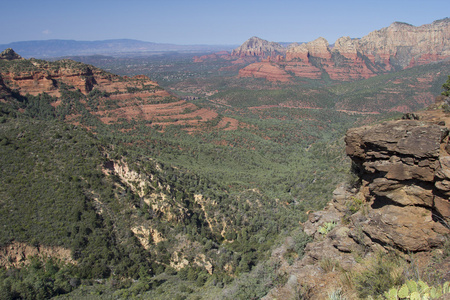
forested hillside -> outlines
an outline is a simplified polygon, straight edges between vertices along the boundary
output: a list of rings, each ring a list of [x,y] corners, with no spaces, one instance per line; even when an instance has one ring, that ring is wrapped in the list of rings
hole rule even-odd
[[[302,254],[302,245],[309,239],[298,231],[298,223],[306,220],[306,211],[323,207],[336,183],[348,178],[349,162],[342,151],[343,133],[359,118],[330,110],[321,113],[300,109],[278,110],[279,116],[266,118],[251,111],[235,114],[233,119],[220,114],[210,121],[201,118],[193,125],[176,123],[179,116],[164,121],[163,111],[170,113],[165,105],[180,105],[180,100],[161,93],[155,84],[145,83],[147,79],[121,79],[87,65],[82,66],[66,61],[49,63],[15,59],[2,62],[1,142],[2,162],[1,238],[3,268],[1,292],[5,299],[21,297],[42,299],[65,293],[103,293],[119,295],[157,293],[163,298],[194,294],[203,285],[214,291],[229,285],[246,283],[234,279],[255,269],[260,277],[277,283],[277,272],[259,273],[273,246],[281,242],[283,236],[294,235],[300,244],[294,257]],[[72,77],[54,76],[50,85],[41,87],[48,92],[26,94],[28,83],[24,72],[42,74],[46,68],[71,70]],[[230,293],[244,297],[245,293],[263,295],[270,286],[261,289],[255,278],[255,290],[238,289]],[[52,249],[64,255],[47,258],[40,256],[32,258],[35,253],[45,253],[44,249]],[[126,115],[131,110],[146,104],[148,114]],[[200,108],[192,107],[181,113],[188,114]],[[24,247],[28,249],[22,256],[16,253]],[[181,285],[186,287],[171,289],[166,286]],[[119,112],[124,115],[111,122]]]

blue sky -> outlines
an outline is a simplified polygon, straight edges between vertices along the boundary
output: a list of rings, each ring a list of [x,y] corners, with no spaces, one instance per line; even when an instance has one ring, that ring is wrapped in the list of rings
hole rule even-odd
[[[270,41],[283,42],[307,42],[323,36],[332,44],[340,36],[361,37],[374,30],[389,26],[395,20],[418,26],[450,16],[450,0],[380,0],[376,1],[332,0],[271,0],[239,0],[161,0],[157,1],[129,0],[123,1],[111,0],[15,0],[2,2],[0,6],[0,44],[21,41],[55,39],[67,39],[87,41],[126,38],[161,43],[186,44],[240,44],[252,36],[257,36]]]

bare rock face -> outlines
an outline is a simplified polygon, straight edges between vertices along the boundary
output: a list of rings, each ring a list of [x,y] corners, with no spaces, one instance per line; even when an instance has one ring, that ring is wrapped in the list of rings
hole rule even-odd
[[[22,265],[26,265],[30,263],[32,258],[39,257],[37,258],[51,257],[55,258],[63,262],[73,264],[77,263],[73,258],[72,260],[71,250],[56,246],[35,246],[20,242],[14,241],[8,245],[0,247],[0,266],[7,268],[17,268]]]
[[[294,45],[289,48],[286,53],[286,61],[299,60],[309,62],[309,57],[314,57],[326,59],[331,59],[331,53],[329,48],[329,44],[327,40],[321,37],[307,44]]]
[[[311,56],[323,59],[331,59],[331,53],[329,48],[329,44],[327,40],[325,38],[319,37],[319,38],[313,41],[306,44],[308,49],[308,55]]]
[[[388,122],[374,126],[368,126],[350,130],[346,137],[346,151],[353,161],[361,177],[364,200],[371,204],[371,208],[366,216],[366,220],[360,222],[364,232],[372,239],[384,245],[391,245],[396,248],[405,251],[426,251],[441,245],[444,240],[443,235],[449,232],[450,212],[449,190],[450,156],[446,149],[449,138],[449,130],[444,126],[418,120],[400,120]]]
[[[15,89],[21,92],[28,93],[34,95],[45,92],[53,96],[59,96],[58,87],[58,82],[62,82],[81,90],[85,94],[91,91],[98,80],[106,79],[103,71],[92,66],[85,65],[81,68],[72,66],[77,63],[66,60],[61,60],[59,68],[51,67],[45,62],[31,59],[27,61],[27,69],[22,71],[18,71],[13,68],[9,69],[5,68],[2,73],[3,80],[8,83],[8,87]],[[8,52],[8,57],[11,57],[12,53]],[[20,58],[15,58],[10,60],[15,60]]]
[[[360,47],[363,54],[370,58],[373,62],[377,61],[386,64],[387,68],[396,66],[403,68],[439,60],[444,58],[450,56],[450,18],[436,21],[432,23],[417,27],[404,23],[396,22],[386,28],[372,32],[368,35],[362,38],[359,42]]]

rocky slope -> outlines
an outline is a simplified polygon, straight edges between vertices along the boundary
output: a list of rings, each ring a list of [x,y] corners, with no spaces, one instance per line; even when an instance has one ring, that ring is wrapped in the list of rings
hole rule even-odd
[[[269,57],[283,69],[294,74],[298,77],[318,79],[326,76],[333,80],[348,81],[368,78],[388,72],[425,64],[450,58],[450,19],[446,18],[432,23],[416,27],[408,24],[396,22],[388,27],[374,31],[360,39],[352,39],[348,37],[341,37],[332,46],[323,38],[319,38],[311,42],[303,44],[292,44],[287,49],[281,48],[276,44],[256,38],[251,38],[240,47],[234,50],[231,55],[242,57],[249,56],[258,56],[265,60]],[[240,77],[262,77],[276,82],[279,71],[277,70],[273,76],[269,71],[263,76],[258,70],[257,66],[250,65],[238,73]]]
[[[353,162],[360,181],[358,188],[341,185],[334,191],[332,200],[326,209],[318,212],[310,213],[309,219],[303,226],[306,233],[314,237],[314,242],[307,244],[305,257],[289,265],[284,260],[289,250],[288,243],[273,252],[272,257],[283,262],[282,268],[289,278],[286,285],[272,290],[264,299],[288,298],[302,291],[311,299],[325,299],[330,291],[339,289],[345,291],[348,299],[357,298],[349,276],[362,271],[373,261],[378,253],[396,253],[413,263],[419,277],[424,278],[434,271],[441,280],[450,280],[448,270],[450,263],[449,256],[437,265],[431,258],[441,256],[447,236],[450,232],[450,207],[449,194],[450,156],[449,133],[450,115],[438,108],[413,114],[406,114],[403,119],[349,130],[346,136],[346,151]]]

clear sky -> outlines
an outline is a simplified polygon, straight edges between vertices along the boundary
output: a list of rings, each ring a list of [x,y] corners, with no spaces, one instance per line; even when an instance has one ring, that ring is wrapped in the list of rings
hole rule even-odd
[[[240,44],[254,35],[270,41],[283,42],[307,42],[323,36],[332,44],[341,36],[359,38],[374,30],[389,26],[395,20],[418,26],[450,16],[450,0],[378,0],[374,1],[336,0],[275,0],[271,1],[265,0],[147,0],[1,0],[0,5],[0,45],[18,41],[57,39],[67,39],[88,41],[126,38],[159,43],[188,44]]]

